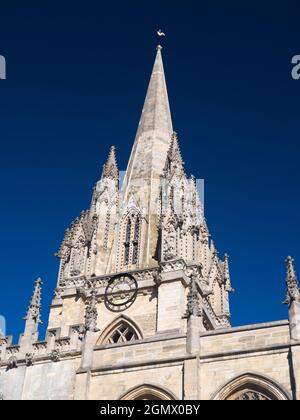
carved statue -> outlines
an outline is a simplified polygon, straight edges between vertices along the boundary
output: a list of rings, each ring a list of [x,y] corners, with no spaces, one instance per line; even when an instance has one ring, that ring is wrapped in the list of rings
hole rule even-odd
[[[71,264],[71,268],[70,272],[71,276],[77,276],[81,274],[82,274],[83,270],[85,255],[85,242],[83,238],[84,237],[80,237],[77,243],[73,248],[72,251]]]

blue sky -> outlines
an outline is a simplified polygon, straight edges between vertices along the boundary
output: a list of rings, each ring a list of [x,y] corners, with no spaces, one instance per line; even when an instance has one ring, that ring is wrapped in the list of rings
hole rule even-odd
[[[43,277],[43,332],[47,323],[48,309],[56,283],[58,262],[54,255],[70,222],[89,205],[93,185],[99,177],[110,145],[116,144],[120,169],[126,168],[152,67],[157,43],[156,30],[161,27],[167,35],[163,42],[163,55],[174,127],[178,133],[187,172],[205,180],[205,209],[209,227],[220,253],[229,252],[232,282],[237,292],[231,297],[232,321],[234,325],[261,322],[287,318],[287,308],[281,304],[285,291],[285,257],[291,253],[300,267],[299,228],[300,199],[299,192],[299,120],[300,82],[291,78],[291,58],[300,52],[299,6],[289,0],[280,7],[272,2],[265,2],[263,7],[257,2],[216,2],[212,5],[203,5],[195,1],[132,1],[128,2],[68,1],[45,1],[5,2],[1,3],[0,53],[7,59],[7,80],[0,82],[0,126],[1,152],[0,157],[1,195],[0,232],[1,278],[0,313],[7,318],[7,331],[17,338],[23,327],[23,320],[36,276]]]

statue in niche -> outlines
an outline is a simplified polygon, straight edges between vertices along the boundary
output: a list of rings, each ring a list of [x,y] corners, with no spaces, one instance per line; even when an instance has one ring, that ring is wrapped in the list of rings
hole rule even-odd
[[[177,235],[176,230],[174,224],[174,220],[170,219],[167,223],[164,229],[164,259],[167,260],[171,260],[176,258],[177,242]]]
[[[77,276],[82,274],[85,256],[85,242],[84,240],[81,236],[78,241],[72,250],[71,267],[71,268],[70,272],[71,276]]]

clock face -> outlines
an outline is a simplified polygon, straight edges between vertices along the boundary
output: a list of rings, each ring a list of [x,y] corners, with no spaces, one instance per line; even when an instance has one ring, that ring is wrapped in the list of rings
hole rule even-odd
[[[119,274],[110,279],[105,291],[105,304],[108,309],[115,312],[120,312],[130,307],[134,302],[136,298],[138,289],[137,281],[135,279],[131,274]]]

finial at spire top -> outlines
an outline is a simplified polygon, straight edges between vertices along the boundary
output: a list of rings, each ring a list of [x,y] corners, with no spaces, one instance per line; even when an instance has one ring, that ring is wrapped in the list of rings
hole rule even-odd
[[[163,47],[159,44],[158,44],[156,49],[159,51],[160,49],[161,51]]]

